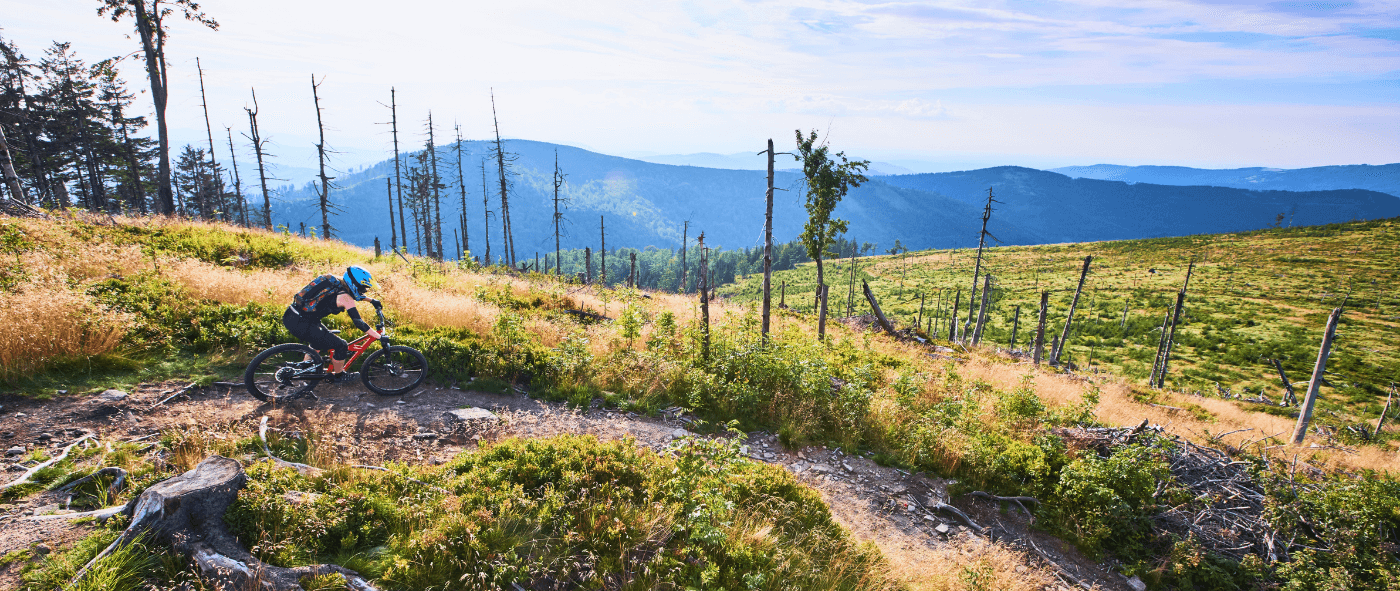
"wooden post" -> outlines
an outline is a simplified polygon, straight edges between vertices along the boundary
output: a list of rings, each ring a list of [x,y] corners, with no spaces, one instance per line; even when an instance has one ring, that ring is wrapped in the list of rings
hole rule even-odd
[[[1161,388],[1164,384],[1164,380],[1172,347],[1173,349],[1175,328],[1182,318],[1185,295],[1189,286],[1189,282],[1194,266],[1194,256],[1189,263],[1183,286],[1178,295],[1177,305],[1173,314],[1169,331],[1161,351],[1161,361],[1157,376],[1156,387]]]
[[[1331,347],[1337,325],[1343,308],[1338,307],[1333,310],[1329,316],[1319,353],[1309,385],[1300,409],[1299,417],[1292,438],[1292,444],[1297,445],[1303,443],[1309,424],[1317,396],[1324,378],[1326,363],[1331,351]]]
[[[774,186],[774,150],[773,141],[770,137],[767,144],[767,174],[766,209],[764,232],[764,248],[763,261],[764,275],[762,285],[762,324],[761,333],[765,343],[770,330],[771,288],[772,260],[772,229]]]
[[[585,284],[592,284],[591,248],[591,247],[585,247]]]
[[[1123,314],[1120,323],[1120,329],[1126,329],[1126,318],[1128,314],[1130,300],[1125,297],[1125,302]]]
[[[819,289],[820,293],[819,320],[818,332],[819,340],[825,340],[827,310],[829,286],[820,284]]]
[[[1285,391],[1285,395],[1281,398],[1284,406],[1292,406],[1298,404],[1296,394],[1291,384],[1286,375],[1281,363],[1278,359],[1271,359],[1272,362],[1277,370]]]
[[[960,303],[960,288],[958,288],[956,295],[953,301],[953,306],[949,320],[949,332],[948,339],[950,342],[958,340],[956,330],[958,322],[958,311]]]
[[[1067,342],[1075,311],[1091,262],[1093,256],[1086,256],[1084,262],[1077,288],[1070,307],[1062,333],[1052,350],[1050,361],[1051,365],[1057,365],[1063,349]]]
[[[1045,329],[1046,325],[1048,308],[1048,291],[1042,291],[1040,299],[1039,318],[1035,338],[1033,350],[1033,361],[1036,366],[1040,365],[1043,354]]]
[[[629,287],[636,288],[636,253],[634,252],[630,254],[631,265],[631,269],[629,275]]]
[[[882,328],[891,336],[895,336],[895,332],[893,327],[883,314],[874,295],[867,282],[862,281],[864,294],[870,305],[876,317]]]
[[[779,308],[787,309],[787,306],[785,304],[785,281],[782,281],[780,289],[780,301]]]
[[[920,306],[917,317],[915,325],[916,329],[922,326],[923,324],[922,318],[924,310],[925,298],[925,294],[921,292],[920,295]]]
[[[377,236],[374,239],[374,244],[375,258],[379,258],[381,255],[381,247],[380,242]]]
[[[989,304],[992,276],[988,274],[984,276],[984,282],[980,304],[977,316],[977,320],[973,335],[973,345],[979,345],[987,317],[987,308]]]
[[[856,276],[857,265],[856,264],[856,251],[854,246],[849,260],[850,270],[850,278],[848,282],[848,294],[846,316],[849,317],[853,315],[854,311],[854,280]]]
[[[1161,365],[1162,354],[1165,349],[1172,309],[1169,307],[1164,316],[1164,319],[1160,327],[1159,342],[1154,358],[1154,364],[1149,377],[1149,386],[1153,386],[1156,382],[1156,378]]]
[[[708,262],[707,252],[703,242],[705,233],[701,232],[698,238],[698,245],[700,257],[699,282],[700,302],[702,317],[702,359],[708,360],[709,356],[710,334],[709,309],[709,289],[707,280],[708,274]]]
[[[1160,370],[1158,370],[1156,388],[1162,388],[1164,385],[1165,376],[1168,370],[1168,364],[1173,343],[1175,330],[1178,323],[1182,315],[1186,293],[1184,289],[1178,293],[1173,319],[1166,340],[1166,344],[1163,352]]]
[[[1020,307],[1019,305],[1014,309],[1013,322],[1013,328],[1009,343],[1009,348],[1014,350],[1016,346],[1016,337],[1019,325],[1019,311]]]
[[[1387,401],[1378,419],[1372,434],[1371,438],[1374,439],[1378,436],[1383,426],[1390,408],[1393,395],[1395,394],[1396,389],[1393,382],[1387,397]]]

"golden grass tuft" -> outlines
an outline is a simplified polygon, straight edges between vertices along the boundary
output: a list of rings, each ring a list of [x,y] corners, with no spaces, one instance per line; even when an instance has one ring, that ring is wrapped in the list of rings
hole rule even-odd
[[[8,322],[6,339],[0,339],[0,379],[11,380],[29,374],[58,359],[90,357],[112,351],[119,346],[131,319],[130,315],[106,310],[86,294],[61,283],[29,283],[7,292],[0,292],[0,310],[5,310]]]
[[[1059,583],[1051,572],[1041,565],[1029,562],[1026,554],[1002,544],[990,542],[977,538],[957,538],[936,549],[875,541],[891,566],[891,574],[908,585],[914,591],[979,591],[985,589],[996,589],[1000,591],[1037,591],[1056,588]]]

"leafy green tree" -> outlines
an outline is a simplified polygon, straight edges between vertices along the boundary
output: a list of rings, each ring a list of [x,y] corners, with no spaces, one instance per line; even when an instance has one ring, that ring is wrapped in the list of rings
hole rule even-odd
[[[800,237],[808,256],[816,262],[818,285],[824,285],[823,256],[835,254],[827,250],[848,227],[848,221],[831,217],[834,209],[851,188],[857,187],[868,180],[863,174],[868,168],[869,162],[865,160],[848,161],[843,152],[830,153],[828,145],[823,142],[819,144],[816,130],[811,131],[809,136],[805,137],[798,129],[795,134],[806,184],[806,206],[809,218]]]

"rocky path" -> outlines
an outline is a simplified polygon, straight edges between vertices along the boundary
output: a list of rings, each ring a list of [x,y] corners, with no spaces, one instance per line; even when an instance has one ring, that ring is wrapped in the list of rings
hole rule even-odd
[[[430,384],[403,398],[374,396],[356,385],[318,387],[318,399],[279,405],[259,403],[240,388],[219,385],[182,391],[185,383],[145,384],[128,393],[59,397],[47,401],[0,397],[0,449],[6,450],[0,469],[0,482],[10,482],[34,464],[32,452],[42,449],[51,454],[86,433],[94,434],[98,445],[151,438],[169,430],[196,433],[214,447],[254,436],[263,415],[282,437],[316,436],[316,460],[376,464],[392,460],[410,463],[440,463],[483,442],[509,437],[545,437],[564,433],[591,434],[603,439],[631,438],[638,444],[658,451],[675,438],[689,436],[690,419],[674,410],[656,418],[600,409],[581,411],[532,399],[521,393],[500,395]],[[786,450],[772,433],[749,433],[744,451],[750,459],[783,467],[820,492],[836,518],[859,539],[874,542],[889,558],[893,569],[916,588],[958,588],[971,577],[996,575],[1005,589],[1133,589],[1125,578],[1052,537],[1031,528],[1029,519],[1017,509],[966,496],[948,499],[949,481],[923,474],[912,474],[820,446]],[[0,507],[0,557],[26,550],[38,555],[84,536],[92,525],[75,525],[64,519],[35,520],[36,516],[65,512],[61,495],[46,491]],[[960,508],[986,530],[979,535],[950,515],[929,508],[941,502]],[[0,588],[15,588],[20,560],[0,565]]]

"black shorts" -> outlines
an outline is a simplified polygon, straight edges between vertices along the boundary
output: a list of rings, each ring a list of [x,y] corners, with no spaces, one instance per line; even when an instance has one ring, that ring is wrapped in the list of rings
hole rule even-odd
[[[307,317],[300,314],[289,306],[284,313],[283,324],[292,335],[319,351],[333,351],[333,359],[338,360],[346,360],[349,356],[347,342],[331,332],[317,319]]]

